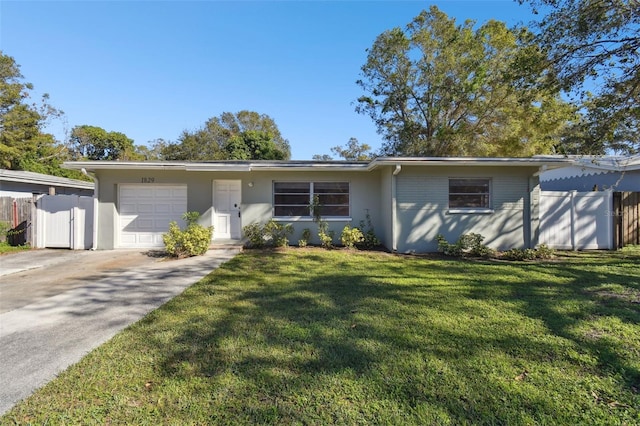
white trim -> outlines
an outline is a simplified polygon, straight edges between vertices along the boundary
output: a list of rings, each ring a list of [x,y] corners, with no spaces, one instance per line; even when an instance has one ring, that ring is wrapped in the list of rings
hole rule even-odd
[[[313,222],[315,218],[303,216],[297,216],[295,217],[272,217],[273,220],[279,222]],[[352,217],[322,217],[321,221],[330,222],[336,222],[353,221]]]
[[[447,214],[491,214],[495,213],[495,209],[475,209],[471,208],[467,209],[461,208],[457,208],[455,209],[449,209],[447,210]]]

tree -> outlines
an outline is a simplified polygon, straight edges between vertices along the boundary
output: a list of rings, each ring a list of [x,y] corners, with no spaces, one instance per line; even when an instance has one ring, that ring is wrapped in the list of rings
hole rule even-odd
[[[351,137],[347,143],[344,147],[340,146],[336,146],[331,148],[332,152],[348,161],[364,161],[369,160],[373,158],[373,154],[371,152],[371,148],[367,143],[360,144],[357,138]]]
[[[233,160],[284,160],[286,155],[275,143],[271,134],[267,132],[254,130],[249,130],[233,135],[226,143],[223,150],[226,154],[226,159]]]
[[[541,6],[549,11],[538,24],[538,39],[542,46],[548,50],[550,55],[548,65],[558,80],[544,81],[544,85],[554,85],[574,95],[581,104],[584,117],[574,129],[572,136],[585,153],[599,154],[608,149],[629,154],[640,152],[640,134],[638,126],[640,119],[640,22],[640,6],[636,0],[517,0],[521,3],[529,3],[537,14]]]
[[[21,170],[29,170],[44,173],[52,173],[60,175],[65,175],[60,167],[61,159],[65,156],[64,147],[57,144],[54,137],[43,130],[49,120],[61,117],[63,113],[48,104],[48,94],[43,95],[40,103],[28,103],[33,85],[25,82],[18,65],[13,58],[4,54],[0,50],[0,167],[8,169]]]
[[[229,142],[233,137],[248,141],[257,136],[248,132],[258,132],[261,138],[268,134],[278,152],[282,153],[283,159],[290,159],[290,146],[288,141],[283,138],[274,120],[266,114],[260,114],[256,112],[243,110],[237,113],[224,112],[220,116],[209,119],[202,128],[192,132],[184,130],[178,139],[178,143],[169,143],[162,151],[163,158],[169,160],[194,161],[219,160],[230,159],[229,154],[234,151],[226,148]],[[276,155],[271,150],[268,155]],[[235,139],[232,144],[236,144],[239,140]]]
[[[133,140],[129,138],[123,133],[113,131],[109,132],[100,127],[87,125],[73,127],[69,143],[69,148],[71,156],[74,160],[137,160],[139,158],[135,151]]]
[[[574,116],[573,108],[561,100],[557,91],[543,90],[532,83],[539,78],[541,70],[538,66],[545,54],[534,42],[531,33],[524,29],[508,29],[504,23],[491,20],[474,30],[474,22],[467,20],[460,26],[433,5],[429,11],[424,11],[404,29],[395,28],[380,34],[368,52],[367,62],[362,68],[362,78],[357,83],[367,93],[358,99],[357,112],[371,116],[385,140],[381,153],[385,155],[426,156],[526,156],[553,152],[558,136],[568,120]]]
[[[159,138],[148,142],[147,145],[135,145],[135,152],[136,156],[145,161],[157,161],[165,159],[162,154],[163,150],[168,146],[168,142],[161,138]]]
[[[327,154],[315,154],[311,157],[315,161],[332,161],[333,159],[333,157]]]
[[[347,161],[364,161],[371,160],[374,156],[371,152],[371,147],[367,144],[360,144],[356,137],[351,137],[345,146],[336,146],[331,148],[331,152]],[[334,159],[329,155],[320,155],[316,154],[312,158],[317,161],[329,161]]]

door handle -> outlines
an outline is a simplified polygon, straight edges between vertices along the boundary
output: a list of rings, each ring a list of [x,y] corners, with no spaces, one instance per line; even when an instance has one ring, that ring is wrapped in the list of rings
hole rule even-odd
[[[240,218],[241,217],[241,213],[238,209],[238,217]]]

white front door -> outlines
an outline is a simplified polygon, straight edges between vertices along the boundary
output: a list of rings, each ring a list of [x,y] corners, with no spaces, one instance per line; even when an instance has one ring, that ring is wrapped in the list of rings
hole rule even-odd
[[[241,180],[215,180],[213,184],[213,195],[214,213],[213,218],[214,234],[213,236],[214,240],[234,239],[241,239]]]

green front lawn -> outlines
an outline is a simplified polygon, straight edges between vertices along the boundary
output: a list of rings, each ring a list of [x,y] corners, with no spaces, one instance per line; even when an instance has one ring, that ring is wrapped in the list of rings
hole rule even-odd
[[[116,336],[0,419],[2,423],[97,424],[519,424],[640,424],[640,249],[611,253],[569,253],[547,263],[472,261],[318,249],[291,249],[280,251],[246,251],[160,309]]]

